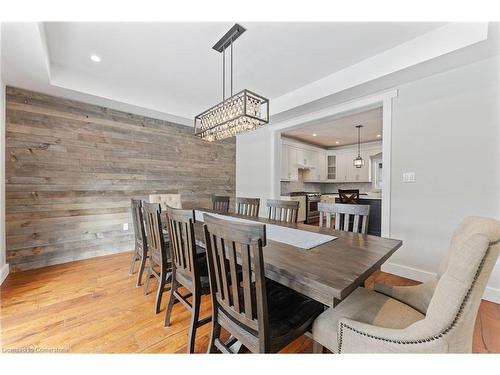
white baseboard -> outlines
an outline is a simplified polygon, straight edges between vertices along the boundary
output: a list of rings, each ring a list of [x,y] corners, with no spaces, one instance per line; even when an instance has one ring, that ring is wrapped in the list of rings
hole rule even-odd
[[[436,273],[426,271],[419,269],[401,265],[399,264],[386,262],[381,267],[382,271],[393,274],[413,280],[421,282],[424,282],[435,277]]]
[[[8,275],[9,273],[9,264],[5,264],[0,270],[0,285],[2,284]]]
[[[436,276],[436,273],[431,272],[402,265],[394,263],[384,263],[380,269],[385,272],[397,275],[403,277],[421,282],[431,279]],[[489,301],[500,304],[500,289],[487,286],[485,291],[483,295],[483,299]]]
[[[483,295],[483,299],[492,302],[499,304],[500,304],[500,289],[488,286],[485,291]]]

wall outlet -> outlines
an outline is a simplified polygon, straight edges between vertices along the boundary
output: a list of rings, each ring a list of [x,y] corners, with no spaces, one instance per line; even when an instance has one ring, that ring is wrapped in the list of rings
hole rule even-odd
[[[402,182],[407,183],[412,183],[416,181],[415,172],[404,172],[402,175]]]
[[[128,231],[129,227],[129,224],[127,223],[123,223],[123,231]]]

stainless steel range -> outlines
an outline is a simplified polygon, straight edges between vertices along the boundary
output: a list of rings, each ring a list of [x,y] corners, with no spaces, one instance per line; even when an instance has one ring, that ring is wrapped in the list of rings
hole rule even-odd
[[[321,193],[315,192],[293,192],[288,195],[293,196],[306,196],[306,216],[305,223],[308,224],[317,223],[319,220],[318,202],[319,204],[321,197]]]

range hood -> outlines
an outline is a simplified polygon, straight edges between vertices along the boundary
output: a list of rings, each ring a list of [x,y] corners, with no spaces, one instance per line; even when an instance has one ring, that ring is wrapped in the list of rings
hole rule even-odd
[[[302,164],[298,164],[296,165],[298,169],[309,170],[315,169],[315,167],[313,166],[306,165]]]

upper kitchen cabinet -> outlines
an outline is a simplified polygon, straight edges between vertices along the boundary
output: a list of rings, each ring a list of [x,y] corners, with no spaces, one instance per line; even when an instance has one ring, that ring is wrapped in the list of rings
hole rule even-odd
[[[286,139],[282,139],[281,146],[281,181],[298,181],[298,171],[303,169],[303,177],[305,182],[310,181],[322,181],[326,180],[325,158],[325,150],[303,143]]]
[[[288,181],[298,181],[298,149],[294,147],[282,142],[281,147],[281,180]]]
[[[365,160],[365,165],[360,168],[356,168],[353,164],[353,160],[357,157],[357,147],[349,146],[326,151],[325,157],[326,165],[326,169],[325,170],[327,181],[332,182],[371,182],[371,156],[372,156],[381,152],[382,147],[380,143],[372,143],[368,144],[362,144],[361,153],[362,158]]]

